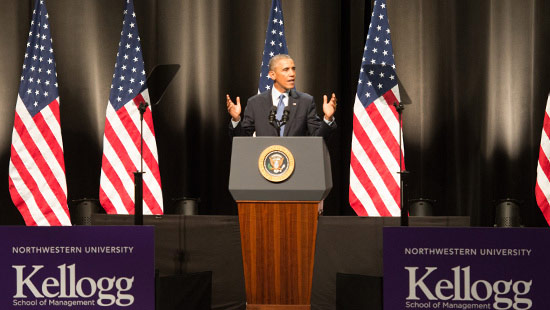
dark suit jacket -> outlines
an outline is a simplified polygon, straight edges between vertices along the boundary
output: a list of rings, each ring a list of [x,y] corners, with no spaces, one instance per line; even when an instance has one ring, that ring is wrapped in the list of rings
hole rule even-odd
[[[322,136],[326,139],[336,127],[336,122],[333,122],[330,126],[317,115],[316,108],[312,95],[291,90],[288,102],[290,110],[289,119],[285,126],[283,136]],[[278,136],[277,131],[274,126],[269,123],[268,118],[271,110],[273,106],[271,89],[262,93],[249,98],[242,118],[237,127],[233,128],[231,121],[229,124],[230,136],[252,136],[255,131],[257,136]]]

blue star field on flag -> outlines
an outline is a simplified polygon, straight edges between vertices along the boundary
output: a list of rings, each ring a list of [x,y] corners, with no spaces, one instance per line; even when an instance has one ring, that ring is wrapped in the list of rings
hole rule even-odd
[[[31,27],[29,33],[29,37],[26,48],[19,92],[20,96],[31,116],[34,116],[58,97],[57,80],[54,57],[48,19],[49,17],[43,0],[36,2],[31,23]]]
[[[282,5],[280,0],[273,0],[272,3],[266,34],[266,38],[263,52],[261,69],[258,92],[263,92],[272,88],[273,80],[268,76],[269,68],[269,60],[274,56],[280,54],[288,54],[288,50],[285,37],[284,28]]]
[[[140,92],[146,88],[146,76],[137,25],[134,9],[133,1],[127,0],[124,12],[123,28],[121,34],[113,78],[111,86],[110,98],[109,99],[115,110],[117,110],[124,105],[137,96]]]
[[[397,84],[397,76],[395,70],[395,65],[392,45],[390,37],[390,30],[385,1],[374,1],[374,7],[368,32],[366,45],[365,45],[357,91],[357,96],[365,107],[384,94]]]

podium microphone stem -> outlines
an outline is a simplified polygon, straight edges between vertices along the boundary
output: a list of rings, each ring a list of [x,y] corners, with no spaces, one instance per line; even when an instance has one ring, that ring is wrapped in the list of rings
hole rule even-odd
[[[400,192],[401,222],[401,226],[409,226],[408,213],[408,208],[404,201],[404,176],[409,173],[403,170],[403,165],[402,142],[402,113],[404,109],[404,105],[402,103],[394,102],[394,106],[398,114],[399,128],[399,165],[400,169],[399,173],[400,185]]]
[[[143,172],[141,171],[136,171],[138,172],[134,172],[135,190],[135,206],[134,223],[136,226],[141,225],[143,225]]]
[[[140,170],[135,172],[134,173],[135,196],[134,221],[134,225],[143,225],[143,162],[143,122],[144,114],[148,105],[144,100],[139,104],[140,118]]]

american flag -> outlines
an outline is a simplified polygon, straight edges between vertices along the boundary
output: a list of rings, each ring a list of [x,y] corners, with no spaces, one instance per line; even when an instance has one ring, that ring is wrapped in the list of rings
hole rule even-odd
[[[354,107],[352,146],[350,164],[350,180],[349,203],[359,216],[400,216],[400,190],[399,173],[400,169],[399,126],[398,115],[393,104],[400,101],[399,93],[385,0],[375,1],[363,56]]]
[[[535,189],[535,194],[537,203],[543,214],[548,224],[550,225],[550,204],[549,206],[550,198],[550,94],[547,101],[547,103],[544,118],[539,153],[539,158],[537,170],[537,177]]]
[[[124,9],[124,19],[108,105],[106,115],[102,165],[100,184],[100,203],[108,214],[134,214],[134,177],[133,173],[141,169],[140,150],[141,144],[140,131],[140,114],[138,107],[141,102],[150,102],[146,81],[146,77],[133,1],[127,0]],[[143,132],[143,194],[143,214],[163,214],[163,205],[160,174],[158,166],[158,157],[152,115],[151,108],[147,107],[144,117]]]
[[[268,90],[273,86],[273,80],[268,76],[269,68],[269,62],[272,57],[279,54],[288,54],[288,50],[285,37],[284,28],[282,5],[280,0],[273,0],[266,32],[266,36],[262,59],[261,70],[259,84],[258,93]]]
[[[43,0],[37,0],[34,8],[24,60],[16,107],[9,168],[9,189],[12,200],[22,215],[26,225],[43,226],[71,225],[70,217],[67,205],[67,191],[60,122],[60,112],[55,63],[48,19],[49,17]]]

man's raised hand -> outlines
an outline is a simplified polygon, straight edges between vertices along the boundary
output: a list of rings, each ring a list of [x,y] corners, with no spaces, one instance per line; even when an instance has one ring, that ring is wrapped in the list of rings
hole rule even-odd
[[[327,121],[331,121],[333,120],[333,116],[336,110],[337,104],[337,99],[334,93],[332,93],[332,96],[329,102],[326,95],[323,96],[323,108],[324,116]]]
[[[241,107],[240,101],[240,97],[236,97],[236,104],[234,104],[229,95],[230,94],[226,94],[226,104],[228,113],[231,115],[233,121],[237,122],[240,121]]]

